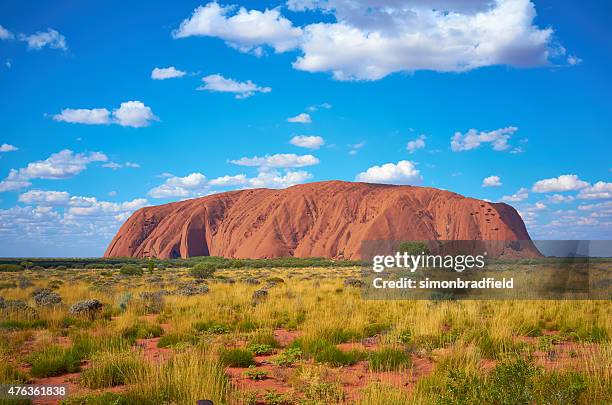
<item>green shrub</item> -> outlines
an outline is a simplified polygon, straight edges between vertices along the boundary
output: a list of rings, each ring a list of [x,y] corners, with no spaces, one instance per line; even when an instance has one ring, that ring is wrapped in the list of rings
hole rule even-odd
[[[411,358],[404,350],[388,347],[377,351],[371,352],[368,357],[369,364],[369,368],[374,371],[392,371],[404,368],[410,367],[411,363]]]
[[[67,398],[60,401],[60,405],[106,405],[110,404],[115,405],[130,405],[130,403],[126,397],[121,394],[109,392],[98,394],[91,394],[80,396],[71,396]]]
[[[196,263],[190,270],[190,275],[197,279],[204,279],[211,278],[214,274],[217,269],[216,265],[212,263]]]
[[[126,264],[120,267],[120,274],[129,276],[133,276],[142,275],[143,271],[141,267],[137,265],[130,264]]]
[[[249,344],[248,349],[252,351],[255,355],[266,355],[271,353],[273,349],[271,345],[265,344]]]
[[[250,365],[248,370],[244,373],[249,379],[257,381],[259,380],[263,380],[267,378],[267,372],[264,370],[260,370],[256,369],[254,365]]]
[[[18,272],[24,270],[24,267],[20,265],[14,264],[0,264],[0,272]]]
[[[487,380],[488,392],[491,400],[501,401],[500,404],[529,404],[534,403],[534,397],[533,393],[534,385],[534,377],[538,370],[531,362],[517,356],[516,358],[508,358],[497,364]]]
[[[288,366],[293,364],[301,359],[302,355],[302,349],[298,347],[289,347],[277,356],[274,358],[274,363],[281,366]]]
[[[232,349],[222,349],[219,354],[219,359],[222,364],[226,366],[233,367],[238,367],[245,368],[255,364],[253,353],[249,350],[238,348]]]

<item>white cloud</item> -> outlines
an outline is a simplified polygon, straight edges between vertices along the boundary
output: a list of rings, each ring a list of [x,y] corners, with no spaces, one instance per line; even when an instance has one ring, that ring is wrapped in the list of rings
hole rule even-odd
[[[594,204],[578,205],[578,209],[582,211],[596,211],[610,213],[608,214],[612,215],[612,201],[605,201],[607,202],[603,202]]]
[[[5,144],[0,145],[0,152],[7,152],[16,151],[19,149],[15,146],[10,144],[3,143]]]
[[[105,108],[87,109],[75,109],[67,108],[62,110],[60,114],[53,115],[53,120],[58,121],[72,123],[88,124],[92,125],[109,124],[111,123],[110,111]]]
[[[124,164],[119,163],[115,162],[109,162],[101,165],[103,166],[101,167],[109,168],[113,170],[119,169],[124,167],[131,168],[140,168],[140,164],[132,162],[127,162]]]
[[[311,149],[319,149],[325,143],[323,138],[319,136],[310,136],[298,135],[300,136],[295,136],[291,138],[290,143],[296,146]]]
[[[68,50],[65,37],[58,32],[52,29],[49,29],[45,32],[39,32],[30,35],[20,34],[19,39],[23,41],[27,42],[28,49],[39,50],[45,47],[55,49]]]
[[[424,135],[420,135],[417,139],[409,141],[406,148],[409,153],[411,154],[415,152],[416,150],[424,148],[426,146],[425,139],[426,141],[426,136]]]
[[[580,64],[582,61],[582,59],[574,55],[569,55],[567,59],[567,63],[572,66],[574,66]]]
[[[566,196],[559,194],[555,194],[547,197],[547,201],[552,204],[568,203],[574,201],[575,198],[572,196]]]
[[[228,186],[238,186],[248,184],[248,180],[245,174],[239,174],[231,176],[227,175],[223,176],[210,180],[209,183],[210,185],[223,187]]]
[[[119,108],[115,109],[112,113],[106,108],[85,109],[75,109],[67,108],[62,110],[60,114],[56,114],[52,116],[55,121],[93,125],[98,125],[117,124],[122,126],[135,127],[135,128],[148,126],[153,121],[160,120],[153,113],[150,107],[146,106],[140,101],[129,101],[121,103]]]
[[[270,46],[278,53],[293,49],[298,45],[302,35],[302,30],[293,26],[292,22],[281,16],[278,9],[260,11],[256,10],[247,10],[241,6],[236,12],[236,6],[222,6],[215,2],[211,2],[195,9],[191,17],[183,21],[178,29],[173,32],[174,38],[183,38],[193,36],[207,36],[220,38],[233,47],[243,52],[251,52],[259,55],[263,54],[262,46]]]
[[[560,192],[578,190],[590,186],[587,182],[580,180],[578,176],[573,174],[567,174],[554,178],[544,179],[536,182],[532,187],[532,191],[539,193],[556,192]]]
[[[477,0],[471,1],[425,0],[290,0],[286,3],[291,11],[317,10],[318,20],[299,28],[280,14],[279,8],[261,11],[209,3],[196,9],[191,17],[184,20],[172,36],[179,38],[198,35],[221,38],[231,47],[260,56],[264,53],[263,46],[270,46],[278,53],[297,48],[301,54],[293,63],[293,68],[311,72],[330,72],[336,80],[378,80],[394,72],[428,70],[443,72],[461,72],[487,66],[502,65],[521,67],[547,66],[550,58],[563,55],[562,47],[553,42],[553,28],[540,28],[534,24],[536,13],[534,4],[529,0]]]
[[[70,150],[64,150],[53,154],[47,159],[29,163],[25,168],[15,169],[11,169],[8,176],[4,180],[0,182],[0,192],[20,189],[31,185],[29,180],[34,179],[62,179],[72,177],[85,170],[90,163],[97,162],[106,162],[108,159],[106,155],[100,152],[84,153],[75,154]]]
[[[294,68],[314,72],[331,72],[337,80],[378,80],[393,72],[405,71],[430,70],[445,72],[460,72],[491,65],[508,65],[521,67],[546,65],[551,54],[552,28],[541,29],[533,24],[536,13],[534,5],[528,0],[514,0],[463,2],[440,1],[430,2],[409,0],[401,1],[346,1],[342,0],[298,1],[291,0],[290,4],[298,5],[295,9],[319,9],[335,15],[336,22],[310,24],[304,28],[304,36],[301,48],[303,55],[294,62]],[[478,4],[478,8],[464,8],[467,3]]]
[[[0,26],[0,40],[9,40],[14,38],[14,35],[8,30],[1,25]]]
[[[173,66],[165,68],[157,68],[157,67],[153,69],[151,74],[151,78],[155,80],[163,80],[182,77],[186,75],[185,71],[178,70]]]
[[[239,82],[232,79],[226,78],[219,74],[214,74],[202,78],[204,85],[200,86],[197,90],[204,90],[214,92],[227,92],[234,93],[236,99],[243,99],[252,96],[257,92],[264,93],[269,93],[272,89],[269,87],[260,87],[249,80],[245,82]]]
[[[261,157],[256,156],[251,158],[245,157],[235,160],[229,161],[232,163],[238,165],[265,168],[279,168],[302,167],[319,164],[319,159],[312,155],[280,154],[276,154],[274,155],[268,155]]]
[[[484,178],[482,183],[482,187],[497,187],[502,185],[501,180],[499,176],[494,175]]]
[[[312,121],[311,116],[307,113],[301,113],[297,115],[298,116],[288,118],[287,121],[291,123],[311,123]]]
[[[350,150],[349,151],[349,155],[353,156],[357,154],[359,150],[365,146],[365,141],[360,142],[355,144],[350,144],[348,145]]]
[[[507,202],[518,202],[526,200],[528,197],[528,189],[526,188],[520,188],[517,192],[511,195],[502,197],[502,201]]]
[[[413,184],[422,182],[422,178],[414,163],[410,161],[402,160],[396,164],[392,163],[387,163],[380,166],[374,166],[369,168],[364,172],[359,173],[356,177],[356,181],[374,183],[397,184]]]
[[[243,189],[250,188],[283,188],[298,184],[310,179],[312,175],[305,171],[288,171],[283,174],[277,170],[263,170],[258,173],[256,177],[250,178],[243,174],[233,175],[226,175],[207,181],[205,176],[200,173],[193,173],[184,177],[179,177],[173,176],[169,178],[161,185],[150,190],[148,194],[154,198],[189,198],[207,195],[215,191],[214,188],[239,187]]]
[[[307,110],[311,112],[315,112],[319,110],[320,109],[331,109],[332,107],[332,105],[330,103],[324,102],[320,104],[318,104],[312,105],[308,107],[307,106]]]
[[[52,206],[59,205],[67,205],[70,200],[70,196],[68,192],[35,190],[31,190],[27,192],[19,195],[19,201],[25,204],[32,205]]]
[[[612,183],[602,182],[604,181],[599,181],[593,185],[585,188],[580,191],[577,198],[582,199],[608,199],[612,198]]]
[[[519,129],[511,126],[491,131],[479,131],[475,129],[470,129],[465,135],[457,131],[451,139],[451,149],[455,152],[471,150],[477,148],[484,143],[490,143],[493,149],[497,151],[505,150],[509,148],[508,141],[511,135]]]
[[[260,172],[255,178],[249,179],[249,186],[255,188],[285,188],[302,183],[312,178],[311,174],[305,171],[289,171],[284,175],[275,170],[273,171],[268,171]]]
[[[195,172],[183,177],[172,176],[167,178],[163,184],[150,190],[148,194],[154,198],[167,198],[178,197],[183,198],[204,195],[208,190],[206,178],[202,173]]]
[[[156,121],[159,119],[153,113],[150,107],[146,106],[141,101],[129,101],[121,103],[119,108],[113,111],[113,115],[117,124],[124,126],[135,127],[135,128],[148,126],[151,121]]]
[[[123,167],[124,166],[116,162],[109,162],[101,165],[103,166],[101,167],[109,168],[113,170],[115,170]]]

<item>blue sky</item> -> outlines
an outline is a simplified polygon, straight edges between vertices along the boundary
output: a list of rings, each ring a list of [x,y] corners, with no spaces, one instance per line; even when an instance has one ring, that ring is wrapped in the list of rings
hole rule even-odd
[[[610,158],[612,42],[609,17],[612,7],[604,2],[501,0],[437,1],[412,0],[398,1],[292,0],[285,2],[146,2],[107,2],[99,4],[80,2],[3,2],[0,11],[0,256],[99,256],[125,218],[137,208],[226,190],[253,187],[281,188],[298,183],[336,179],[422,185],[447,189],[467,196],[511,203],[520,211],[533,239],[610,239],[612,227],[612,162]]]

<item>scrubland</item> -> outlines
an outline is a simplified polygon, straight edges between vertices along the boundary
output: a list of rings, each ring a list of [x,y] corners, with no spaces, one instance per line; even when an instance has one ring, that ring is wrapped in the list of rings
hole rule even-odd
[[[200,399],[211,399],[216,404],[488,404],[604,404],[612,399],[612,308],[609,300],[591,301],[451,301],[447,300],[395,301],[364,300],[360,293],[358,267],[256,268],[220,269],[200,276],[186,268],[146,268],[140,271],[89,268],[85,269],[35,269],[0,273],[0,383],[68,384],[70,395],[59,401],[64,404],[193,404]]]

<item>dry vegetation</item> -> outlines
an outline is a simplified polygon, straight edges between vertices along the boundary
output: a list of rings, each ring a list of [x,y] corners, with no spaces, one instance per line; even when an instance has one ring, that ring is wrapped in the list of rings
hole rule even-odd
[[[199,399],[211,399],[217,404],[322,404],[345,403],[370,404],[469,404],[473,403],[528,404],[604,404],[612,398],[612,322],[610,301],[363,301],[356,281],[360,269],[353,267],[323,268],[249,268],[218,270],[213,278],[195,279],[187,269],[144,270],[144,274],[116,269],[27,270],[16,273],[0,273],[0,382],[68,383],[71,397],[62,401],[67,404],[194,404]]]

